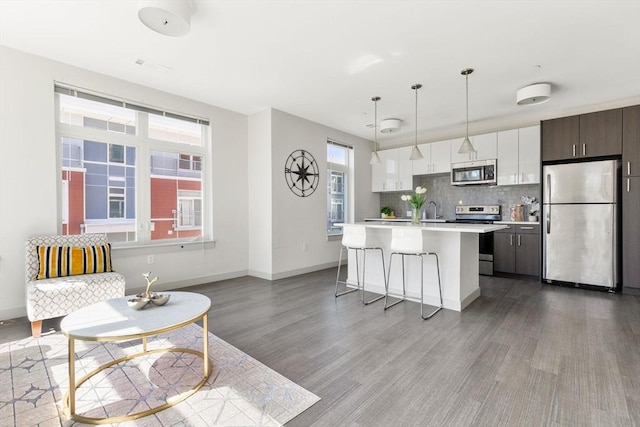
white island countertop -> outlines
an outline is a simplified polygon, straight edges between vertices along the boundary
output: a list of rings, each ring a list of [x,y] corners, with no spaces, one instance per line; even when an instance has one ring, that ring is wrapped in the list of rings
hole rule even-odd
[[[435,222],[423,222],[419,224],[413,224],[409,222],[393,221],[372,221],[368,222],[346,223],[343,226],[354,225],[360,225],[365,226],[368,228],[384,228],[388,229],[410,227],[422,228],[425,231],[448,232],[475,233],[482,234],[509,228],[507,224],[477,224],[457,223]]]
[[[384,294],[387,286],[391,294],[399,295],[403,293],[403,275],[398,260],[392,270],[388,268],[390,259],[393,231],[410,228],[423,231],[424,240],[423,247],[424,252],[438,253],[439,269],[435,264],[433,257],[422,259],[425,269],[423,286],[419,260],[406,261],[406,294],[408,300],[419,301],[424,286],[425,303],[436,306],[440,304],[436,277],[441,276],[443,305],[446,309],[461,311],[480,295],[479,278],[479,235],[509,228],[507,224],[423,223],[373,221],[367,222],[347,223],[341,224],[345,229],[351,227],[364,227],[367,231],[367,240],[371,246],[382,248],[382,256],[367,256],[366,266],[355,257],[355,251],[348,251],[348,282],[350,286],[356,286],[359,275],[357,265],[366,269],[366,289],[370,292]],[[365,272],[361,274],[364,281]]]

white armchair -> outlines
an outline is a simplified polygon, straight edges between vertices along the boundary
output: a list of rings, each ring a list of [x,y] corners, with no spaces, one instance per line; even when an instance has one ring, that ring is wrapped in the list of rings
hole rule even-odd
[[[97,302],[124,296],[125,292],[125,279],[121,274],[114,272],[75,275],[35,280],[40,270],[38,251],[38,246],[64,246],[83,247],[103,245],[107,244],[106,236],[102,234],[64,235],[34,237],[27,239],[25,257],[26,303],[28,318],[31,322],[32,336],[36,338],[41,335],[42,320],[66,315],[78,309]]]

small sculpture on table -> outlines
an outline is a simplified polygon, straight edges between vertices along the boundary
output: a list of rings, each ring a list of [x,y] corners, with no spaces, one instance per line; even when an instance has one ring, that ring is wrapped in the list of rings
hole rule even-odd
[[[128,300],[128,304],[132,309],[140,310],[146,307],[150,303],[157,306],[161,306],[167,303],[170,298],[170,294],[159,294],[151,291],[151,286],[160,278],[157,277],[150,279],[151,272],[142,274],[148,284],[144,293],[137,294],[136,297]]]

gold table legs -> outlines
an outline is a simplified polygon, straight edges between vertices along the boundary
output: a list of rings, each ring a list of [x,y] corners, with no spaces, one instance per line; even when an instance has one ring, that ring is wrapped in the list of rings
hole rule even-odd
[[[206,382],[211,374],[211,364],[208,354],[208,314],[203,315],[203,352],[186,348],[175,348],[159,349],[148,351],[146,336],[142,337],[143,341],[143,351],[116,359],[99,367],[85,375],[76,382],[75,375],[75,339],[68,336],[68,358],[69,390],[63,398],[63,409],[68,416],[77,421],[90,424],[98,424],[119,423],[136,419],[152,414],[173,406],[197,392]],[[114,365],[139,357],[153,354],[175,352],[193,354],[203,359],[203,378],[192,388],[173,397],[163,404],[140,412],[114,417],[97,418],[84,416],[76,413],[76,391],[82,384],[98,373]]]

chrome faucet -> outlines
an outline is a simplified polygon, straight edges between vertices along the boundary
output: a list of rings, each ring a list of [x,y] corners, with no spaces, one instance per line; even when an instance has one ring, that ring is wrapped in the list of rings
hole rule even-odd
[[[433,219],[437,219],[438,218],[437,211],[437,204],[432,200],[428,202],[427,210],[432,204],[434,207],[434,215]]]

